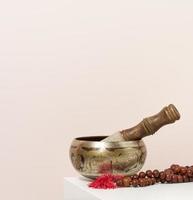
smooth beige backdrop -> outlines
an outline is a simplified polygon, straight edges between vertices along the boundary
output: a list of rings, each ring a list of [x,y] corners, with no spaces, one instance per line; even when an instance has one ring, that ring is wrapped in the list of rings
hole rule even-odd
[[[182,115],[181,120],[173,125],[162,128],[156,135],[145,139],[148,151],[148,155],[144,169],[151,168],[163,169],[173,163],[188,165],[193,163],[193,44],[193,1],[167,0],[160,1],[146,0],[138,0],[134,1],[126,0],[117,1],[103,0],[96,1],[86,0],[35,0],[31,1],[21,0],[8,0],[0,2],[0,142],[0,199],[7,200],[56,200],[63,199],[63,176],[77,176],[69,161],[68,152],[71,141],[75,137],[87,135],[109,134],[115,131],[132,126],[139,122],[142,118],[158,112],[163,106],[174,103]]]

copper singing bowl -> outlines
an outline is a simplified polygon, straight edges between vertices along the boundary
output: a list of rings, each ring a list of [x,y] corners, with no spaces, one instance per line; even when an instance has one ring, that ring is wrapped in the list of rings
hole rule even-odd
[[[75,169],[83,176],[90,178],[95,178],[103,174],[108,173],[119,175],[131,175],[137,173],[141,169],[144,164],[146,156],[146,148],[144,142],[141,140],[132,141],[110,142],[102,142],[101,140],[107,136],[92,136],[90,137],[83,137],[75,138],[72,142],[70,149],[70,155],[71,161]]]

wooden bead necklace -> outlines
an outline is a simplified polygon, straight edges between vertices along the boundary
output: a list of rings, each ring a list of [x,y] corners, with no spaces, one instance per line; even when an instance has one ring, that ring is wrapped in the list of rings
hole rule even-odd
[[[175,183],[192,182],[193,180],[193,166],[185,166],[185,167],[174,164],[169,168],[168,168],[163,171],[153,170],[148,170],[145,172],[141,172],[138,174],[137,174],[130,176],[125,176],[121,178],[116,181],[116,185],[119,187],[143,187],[156,184],[157,183]]]
[[[103,175],[95,180],[89,184],[89,187],[101,189],[109,189],[119,187],[143,187],[153,185],[157,183],[178,183],[189,182],[193,182],[193,166],[180,166],[176,164],[173,164],[168,168],[163,171],[160,171],[156,169],[154,170],[148,170],[145,172],[142,171],[137,174],[136,174],[129,176],[122,176],[109,174]]]

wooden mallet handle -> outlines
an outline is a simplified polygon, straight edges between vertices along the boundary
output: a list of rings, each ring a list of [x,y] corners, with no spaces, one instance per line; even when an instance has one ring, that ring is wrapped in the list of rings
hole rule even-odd
[[[180,119],[180,114],[176,108],[173,104],[169,104],[171,105],[165,107],[158,113],[152,116],[145,118],[137,125],[131,128],[127,129],[121,131],[122,136],[126,141],[131,140],[137,140],[149,135],[151,135],[153,134],[163,126],[169,124],[174,123],[175,121]]]

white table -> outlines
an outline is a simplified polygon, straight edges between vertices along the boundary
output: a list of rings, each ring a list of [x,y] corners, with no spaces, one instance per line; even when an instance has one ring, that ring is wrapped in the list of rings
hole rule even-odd
[[[193,200],[193,183],[171,184],[158,184],[146,187],[138,188],[123,188],[106,190],[100,189],[93,189],[88,187],[89,180],[88,182],[88,180],[81,177],[67,177],[65,178],[64,179],[64,200],[137,200],[141,199],[146,200]]]

